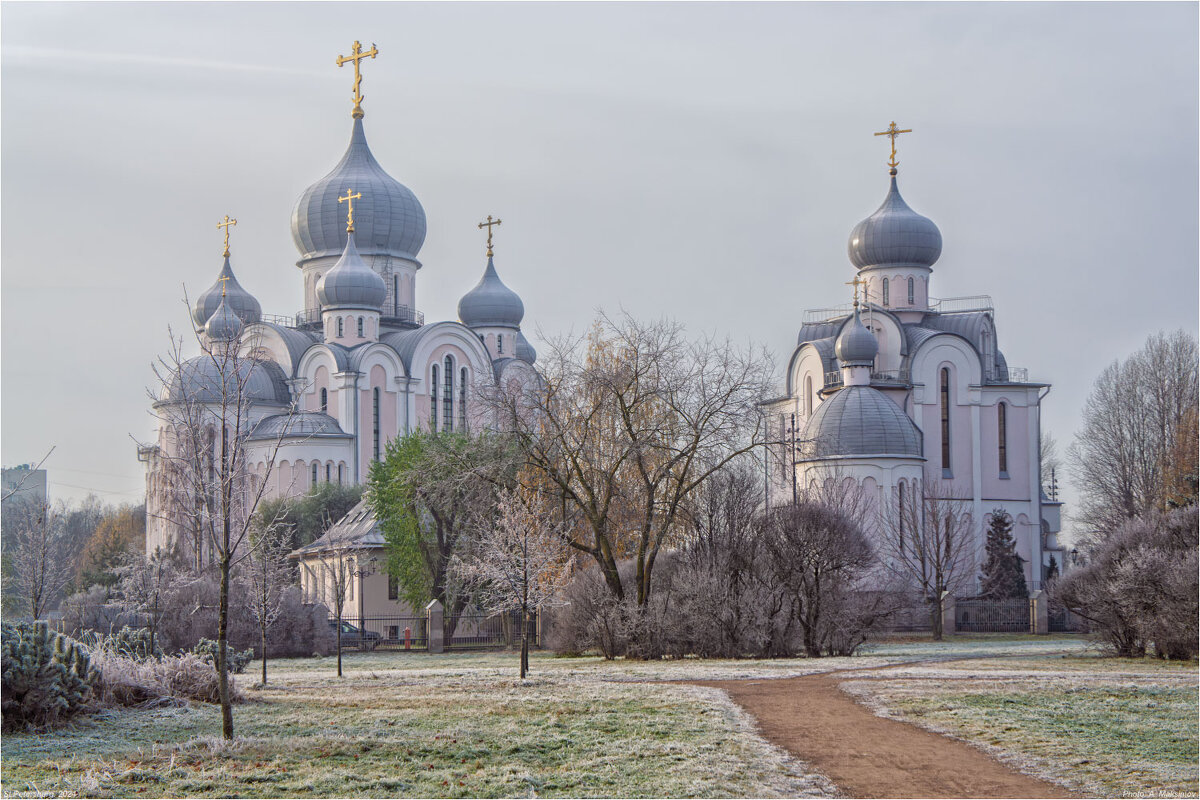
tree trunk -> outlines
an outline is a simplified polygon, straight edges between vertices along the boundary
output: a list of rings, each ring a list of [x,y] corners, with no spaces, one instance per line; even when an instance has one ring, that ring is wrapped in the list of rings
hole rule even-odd
[[[266,628],[264,625],[261,629],[262,665],[262,683],[265,687],[267,683],[267,635]]]
[[[939,592],[931,606],[932,638],[935,642],[943,639],[942,627],[943,629],[942,609],[942,605]]]
[[[337,676],[342,678],[342,648],[341,644],[342,632],[341,626],[342,622],[341,610],[339,606],[337,617],[336,639],[337,659]]]
[[[528,609],[523,609],[521,619],[522,628],[520,666],[520,678],[524,680],[528,671],[528,634],[529,620]]]
[[[220,562],[220,589],[218,635],[218,664],[219,694],[222,711],[222,736],[227,740],[233,740],[233,724],[229,685],[227,632],[228,626],[228,605],[230,562],[230,556],[226,550]],[[228,519],[226,525],[226,543],[228,543]]]

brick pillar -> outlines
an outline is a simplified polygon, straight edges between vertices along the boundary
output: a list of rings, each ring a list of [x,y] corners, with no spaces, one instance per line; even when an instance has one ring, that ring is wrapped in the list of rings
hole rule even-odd
[[[1036,590],[1031,593],[1029,600],[1030,606],[1030,633],[1037,634],[1049,634],[1048,609],[1048,598],[1043,590]]]
[[[941,597],[942,609],[942,634],[944,635],[956,633],[956,606],[954,596],[947,592],[943,592]]]
[[[444,613],[442,604],[435,598],[426,607],[428,646],[428,653],[444,653]]]

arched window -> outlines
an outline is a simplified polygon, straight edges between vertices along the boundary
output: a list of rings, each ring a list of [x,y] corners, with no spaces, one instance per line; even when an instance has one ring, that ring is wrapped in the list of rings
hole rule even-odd
[[[898,505],[897,524],[899,552],[903,553],[906,524],[905,517],[907,513],[906,502],[906,483],[902,479],[898,486]]]
[[[322,388],[320,391],[320,411],[327,414],[328,408],[328,393],[326,388]]]
[[[381,446],[380,407],[381,399],[380,389],[377,387],[373,389],[373,404],[372,408],[373,420],[373,456],[375,461],[380,460]]]
[[[915,305],[915,284],[913,276],[907,279],[907,300],[909,305]]]
[[[1002,402],[998,404],[998,464],[1001,477],[1007,477],[1007,407],[1006,403]]]
[[[444,360],[444,378],[443,409],[443,430],[450,432],[454,430],[453,420],[454,376],[454,364],[451,356],[447,355]]]
[[[439,374],[437,365],[433,365],[431,369],[430,408],[430,432],[437,432],[438,400],[438,384]]]
[[[316,461],[314,461],[311,466],[311,482],[310,486],[315,487],[318,481],[318,465]]]
[[[337,337],[342,338],[344,334],[344,322],[343,318],[339,317],[337,319]]]
[[[503,338],[501,334],[497,334],[497,354],[503,354]]]
[[[394,315],[398,317],[399,315],[399,295],[400,287],[398,275],[393,275],[393,285]]]
[[[882,283],[882,304],[887,307],[890,303],[890,297],[889,278],[883,278]]]
[[[361,315],[357,319],[357,335],[360,339],[364,337],[364,319]]]
[[[459,400],[458,418],[460,430],[465,433],[467,430],[467,394],[468,372],[466,367],[462,367],[460,371]]]
[[[811,416],[812,412],[812,377],[810,375],[805,377],[804,384],[804,391],[805,397],[804,402],[806,415]]]
[[[325,466],[325,482],[330,484],[332,477],[332,465],[328,463]]]
[[[944,477],[950,477],[951,464],[950,453],[950,370],[942,367],[940,379],[941,431],[941,460]]]
[[[337,467],[337,480],[339,485],[343,485],[343,464],[339,463]]]

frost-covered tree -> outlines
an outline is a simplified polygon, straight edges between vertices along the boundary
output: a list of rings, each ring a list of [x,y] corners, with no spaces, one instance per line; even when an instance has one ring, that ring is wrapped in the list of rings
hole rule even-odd
[[[986,532],[985,550],[986,554],[980,578],[981,584],[981,596],[997,599],[1023,598],[1029,596],[1021,558],[1016,552],[1016,544],[1012,535],[1013,523],[1012,516],[1000,507],[992,511],[990,522]]]

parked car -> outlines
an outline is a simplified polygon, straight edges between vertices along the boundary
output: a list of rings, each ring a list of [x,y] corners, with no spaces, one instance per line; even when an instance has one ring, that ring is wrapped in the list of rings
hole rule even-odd
[[[341,647],[357,647],[362,650],[374,650],[380,642],[381,638],[379,633],[367,630],[363,630],[345,621],[341,621]],[[338,624],[336,619],[332,619],[328,622],[336,635]]]

